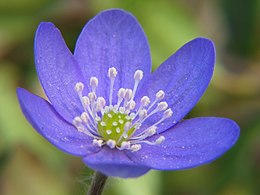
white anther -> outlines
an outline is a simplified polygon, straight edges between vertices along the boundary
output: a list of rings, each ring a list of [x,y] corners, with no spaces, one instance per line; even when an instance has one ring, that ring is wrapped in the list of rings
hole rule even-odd
[[[74,118],[73,121],[73,125],[77,127],[82,123],[82,119],[78,116]]]
[[[131,89],[126,89],[124,97],[124,99],[128,101],[128,100],[132,98],[133,93]]]
[[[88,95],[90,102],[94,102],[96,100],[96,96],[95,92],[92,92],[88,93]]]
[[[115,78],[117,74],[117,72],[116,68],[112,67],[113,68],[109,68],[108,73],[108,77],[111,78]]]
[[[167,109],[168,105],[166,102],[161,102],[159,103],[158,104],[156,109],[159,111],[162,111]]]
[[[164,118],[168,118],[172,116],[173,113],[171,109],[170,108],[168,109],[164,112]]]
[[[118,122],[121,124],[125,123],[124,122],[121,118]]]
[[[134,79],[138,81],[140,81],[143,77],[143,71],[139,70],[137,70],[134,75]]]
[[[129,110],[133,110],[134,109],[136,104],[135,101],[132,100],[128,102],[126,106]]]
[[[141,145],[139,144],[135,144],[131,146],[131,151],[134,152],[135,152],[141,149]]]
[[[139,117],[141,120],[147,116],[147,110],[145,109],[141,110],[139,113]]]
[[[148,130],[147,132],[147,136],[151,136],[155,134],[157,129],[157,127],[155,126],[151,126]]]
[[[155,144],[161,144],[165,139],[165,137],[164,136],[160,136],[155,142]]]
[[[106,143],[111,149],[115,148],[116,144],[115,140],[109,139]]]
[[[101,147],[103,144],[103,140],[99,139],[101,140],[95,139],[93,139],[93,145],[96,146]]]
[[[159,90],[156,94],[156,99],[160,100],[164,98],[165,96],[165,92],[163,90]]]
[[[134,75],[134,79],[135,81],[133,89],[133,93],[131,99],[132,101],[134,99],[136,91],[140,81],[143,77],[143,71],[139,70],[137,70]]]
[[[127,91],[123,88],[121,88],[119,89],[117,94],[119,98],[123,98],[125,95],[125,91]]]
[[[127,120],[130,120],[131,118],[131,117],[127,115],[128,116],[125,116],[126,121]],[[132,113],[129,115],[133,114],[135,113]]]
[[[75,88],[74,88],[76,92],[82,92],[84,88],[84,84],[82,82],[78,82],[77,84],[76,82]]]
[[[120,107],[119,110],[120,113],[124,114],[125,110],[125,107]]]
[[[129,141],[123,141],[121,144],[120,150],[121,148],[121,150],[126,149],[130,149],[131,147],[131,145]]]
[[[135,117],[136,116],[135,113],[132,112],[129,116],[130,117],[125,118],[128,120],[132,119],[132,121]]]
[[[89,106],[90,105],[90,101],[88,97],[87,96],[83,96],[82,98],[82,102],[84,105],[85,106]]]
[[[141,101],[141,105],[145,107],[145,106],[149,105],[150,101],[149,97],[145,96],[142,97],[140,103]]]
[[[131,123],[130,122],[126,122],[124,126],[124,130],[125,132],[129,130],[131,126]]]
[[[110,111],[108,106],[105,106],[105,108],[103,110],[104,113],[108,113]]]
[[[104,107],[106,103],[105,99],[102,97],[98,97],[97,100],[97,106],[96,104],[97,108],[96,107],[97,111],[99,111],[104,108]]]
[[[97,89],[96,88],[98,85],[98,81],[97,77],[91,77],[90,80],[90,87],[91,85],[92,89]],[[94,91],[96,90],[92,90]]]
[[[81,114],[81,118],[83,122],[84,121],[86,124],[88,122],[89,118],[89,117],[88,113],[84,112]]]
[[[109,135],[113,132],[111,130],[106,130],[107,135]]]

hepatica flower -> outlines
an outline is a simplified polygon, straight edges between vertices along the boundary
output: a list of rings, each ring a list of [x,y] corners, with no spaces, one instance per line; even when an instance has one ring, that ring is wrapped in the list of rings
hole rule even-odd
[[[187,43],[151,73],[151,60],[148,42],[142,28],[132,15],[122,10],[113,9],[102,12],[86,24],[77,41],[74,54],[70,52],[65,43],[60,32],[52,23],[44,22],[39,25],[35,38],[35,60],[38,76],[49,101],[35,95],[21,88],[16,89],[23,113],[35,129],[51,143],[66,153],[82,157],[83,162],[89,167],[108,176],[128,178],[141,176],[152,169],[161,170],[175,170],[191,168],[213,161],[233,146],[239,135],[239,127],[231,119],[212,117],[205,117],[183,120],[184,117],[198,101],[207,87],[211,79],[215,61],[215,51],[213,43],[205,38],[197,38]]]

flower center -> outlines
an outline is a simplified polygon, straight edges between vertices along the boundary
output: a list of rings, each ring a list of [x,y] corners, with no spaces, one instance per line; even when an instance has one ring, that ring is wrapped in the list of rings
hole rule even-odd
[[[155,99],[151,104],[149,97],[143,96],[140,101],[137,108],[134,100],[136,91],[139,83],[143,77],[143,73],[141,70],[137,70],[134,75],[134,84],[133,89],[120,88],[117,93],[117,103],[113,105],[112,101],[115,79],[117,75],[117,70],[113,67],[108,69],[108,77],[110,81],[109,105],[106,105],[106,101],[104,97],[101,96],[97,97],[96,93],[96,89],[98,85],[98,80],[95,76],[90,78],[90,86],[92,90],[87,95],[83,96],[84,83],[78,82],[75,86],[75,90],[79,97],[84,110],[80,116],[76,116],[73,121],[73,125],[77,128],[78,131],[84,133],[93,138],[93,145],[100,147],[106,145],[111,148],[116,148],[120,150],[127,149],[127,150],[136,151],[141,149],[141,143],[152,144],[150,145],[160,144],[165,138],[161,136],[152,142],[146,139],[156,134],[157,126],[159,124],[172,115],[172,111],[166,102],[162,101],[165,95],[164,91],[160,90],[155,94]],[[162,113],[157,122],[145,128],[142,127],[150,117],[157,113]]]
[[[127,138],[130,137],[135,129],[134,127],[130,128],[131,124],[132,124],[132,120],[128,115],[124,113],[116,112],[113,110],[106,113],[104,113],[102,120],[98,122],[98,131],[105,141],[108,141],[109,139],[114,140],[119,146],[121,145],[123,141],[127,141]]]

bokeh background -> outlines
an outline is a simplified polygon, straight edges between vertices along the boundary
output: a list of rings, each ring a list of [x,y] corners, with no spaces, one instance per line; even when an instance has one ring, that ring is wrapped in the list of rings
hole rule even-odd
[[[210,38],[215,42],[217,50],[217,63],[212,81],[208,89],[200,101],[187,117],[210,116],[220,116],[234,119],[241,126],[241,136],[236,145],[222,157],[210,164],[189,170],[169,172],[153,171],[140,178],[134,179],[109,179],[104,195],[170,195],[174,194],[183,195],[255,195],[260,194],[260,8],[260,0],[254,0],[159,0],[36,0],[0,0],[0,195],[62,195],[85,194],[87,183],[91,178],[92,171],[82,164],[80,159],[63,153],[49,143],[34,131],[22,115],[17,101],[15,89],[18,85],[40,95],[44,96],[35,71],[33,49],[34,33],[40,21],[51,21],[61,30],[69,47],[73,51],[77,37],[85,23],[100,11],[111,7],[122,8],[131,12],[135,15],[142,25],[150,43],[154,69],[178,48],[195,37],[202,36]]]

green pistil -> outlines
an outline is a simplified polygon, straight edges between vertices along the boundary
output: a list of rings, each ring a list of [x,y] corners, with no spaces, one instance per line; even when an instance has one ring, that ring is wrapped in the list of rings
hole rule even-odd
[[[121,146],[121,144],[123,141],[127,141],[128,139],[132,134],[135,129],[134,127],[133,127],[125,132],[127,136],[125,139],[123,135],[125,129],[125,125],[128,123],[132,124],[132,120],[127,114],[123,114],[119,112],[115,113],[113,110],[109,112],[104,114],[101,120],[101,121],[98,122],[98,133],[102,136],[105,141],[112,140],[114,140],[117,144],[117,146]]]

